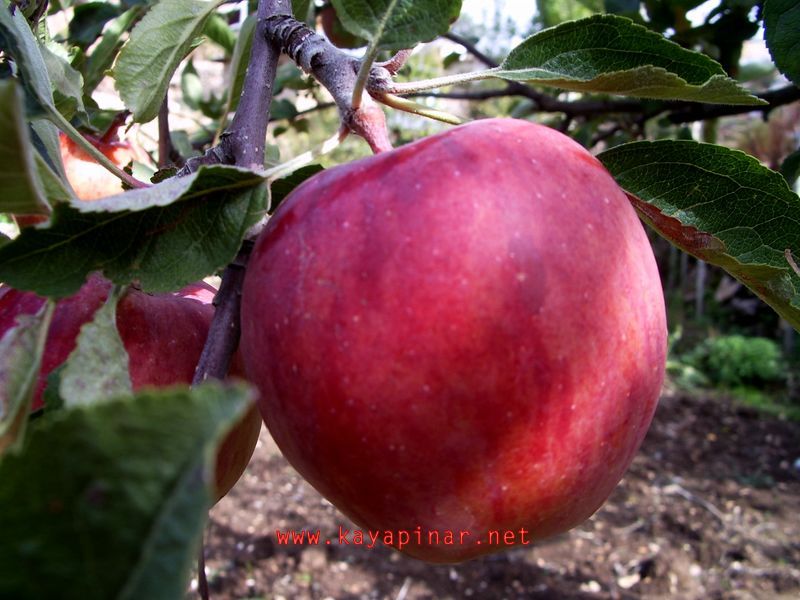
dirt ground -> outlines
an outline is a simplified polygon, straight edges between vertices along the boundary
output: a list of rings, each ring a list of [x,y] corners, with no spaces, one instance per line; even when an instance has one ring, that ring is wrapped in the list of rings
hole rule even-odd
[[[649,434],[630,471],[603,508],[583,526],[549,541],[454,566],[432,566],[406,557],[383,546],[372,550],[350,546],[279,546],[274,529],[318,529],[335,540],[338,527],[349,522],[292,470],[264,431],[253,462],[235,490],[213,510],[206,540],[207,566],[212,598],[327,599],[552,598],[559,599],[606,598],[755,599],[800,598],[800,475],[794,462],[800,457],[800,424],[767,417],[723,399],[690,397],[674,394],[664,396]]]

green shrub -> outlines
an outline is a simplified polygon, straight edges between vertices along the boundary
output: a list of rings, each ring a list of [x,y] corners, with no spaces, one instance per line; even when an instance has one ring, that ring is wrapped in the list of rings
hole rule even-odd
[[[713,384],[730,388],[740,386],[757,386],[767,384],[779,384],[785,382],[787,367],[778,344],[772,340],[766,338],[731,335],[707,339],[686,356],[688,362],[705,374]]]

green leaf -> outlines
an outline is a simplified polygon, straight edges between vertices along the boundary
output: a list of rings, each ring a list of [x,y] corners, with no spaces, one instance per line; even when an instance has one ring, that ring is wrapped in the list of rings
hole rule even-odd
[[[132,385],[128,365],[128,355],[119,333],[116,320],[116,308],[121,292],[118,288],[111,294],[106,302],[95,314],[92,320],[82,327],[77,339],[75,348],[68,358],[60,375],[59,395],[66,407],[94,404],[117,396],[132,395]]]
[[[272,102],[270,113],[270,119],[273,121],[284,119],[292,119],[297,116],[298,112],[294,103],[286,99],[281,98]]]
[[[566,21],[576,20],[590,16],[593,14],[603,12],[603,0],[573,0],[569,2],[562,0],[536,0],[536,4],[538,11],[538,18],[545,27],[551,27]]]
[[[44,190],[45,195],[51,206],[61,203],[68,203],[75,199],[74,195],[66,183],[59,176],[55,174],[50,166],[40,153],[34,155],[38,175]]]
[[[18,317],[16,326],[6,332],[0,340],[0,457],[9,448],[13,449],[20,446],[28,418],[32,398],[35,390],[49,325],[52,317],[54,304],[48,303],[35,315],[23,315]]]
[[[0,547],[0,598],[116,599],[121,600],[182,598],[185,594],[213,496],[215,452],[223,435],[245,414],[250,400],[247,390],[206,384],[192,391],[180,388],[159,392],[147,392],[77,409],[56,411],[37,420],[21,453],[7,456],[0,464],[0,528],[4,539]]]
[[[51,85],[43,58],[39,49],[39,45],[21,11],[17,9],[12,16],[9,6],[9,0],[3,0],[0,9],[0,47],[14,58],[25,93],[27,110],[29,117],[53,114],[56,111],[52,96]]]
[[[48,214],[49,208],[43,187],[36,173],[36,164],[29,129],[25,119],[22,95],[15,80],[1,80],[0,85],[0,176],[3,192],[0,196],[0,212],[23,214],[39,213]],[[0,6],[0,12],[6,9]]]
[[[203,32],[208,38],[222,48],[227,56],[231,56],[237,41],[237,35],[231,28],[225,19],[217,14],[212,14],[205,24]]]
[[[761,165],[756,159],[741,152],[718,146],[688,141],[663,140],[654,142],[636,142],[616,147],[598,156],[624,190],[628,191],[634,206],[646,222],[673,244],[703,260],[723,268],[751,289],[796,328],[800,330],[800,275],[794,272],[788,259],[789,253],[794,257],[800,256],[800,198],[789,189],[783,177]]]
[[[797,85],[800,85],[800,4],[795,0],[767,0],[764,6],[764,17],[765,39],[771,55],[776,65],[785,75]]]
[[[271,196],[270,213],[274,213],[278,206],[292,191],[306,180],[325,169],[319,164],[310,164],[296,170],[287,176],[273,181],[271,185]]]
[[[53,172],[64,178],[66,178],[60,150],[59,130],[51,121],[44,119],[34,119],[30,124],[32,141],[38,152]]]
[[[77,112],[83,117],[88,119],[83,102],[83,76],[71,66],[65,57],[53,51],[61,52],[62,48],[56,44],[49,46],[40,45],[41,54],[46,66],[53,91],[53,96],[56,108],[66,119],[72,119]]]
[[[68,42],[85,50],[100,36],[106,23],[120,14],[120,8],[108,2],[89,2],[89,3],[77,5],[74,10],[74,15],[68,25]]]
[[[105,76],[107,71],[111,66],[121,47],[123,34],[128,31],[146,8],[140,4],[132,7],[117,18],[110,22],[104,31],[101,39],[88,57],[83,71],[85,84],[84,88],[87,94],[91,93]]]
[[[63,202],[71,202],[74,198],[74,194],[67,183],[60,151],[59,131],[51,122],[44,119],[38,119],[30,123],[31,140],[36,151],[34,157],[39,178],[43,187],[46,198],[51,206]]]
[[[451,23],[457,19],[461,10],[462,0],[331,0],[337,15],[346,29],[356,36],[369,41],[372,46],[387,50],[397,50],[412,47],[418,43],[430,41],[447,32]]]
[[[193,64],[193,60],[189,60],[186,64],[181,75],[181,89],[184,102],[194,110],[198,110],[200,104],[203,100],[204,92],[204,86],[202,81]]]
[[[732,79],[728,78],[720,65],[703,54],[687,50],[626,18],[613,15],[597,15],[589,18],[567,23],[535,34],[514,48],[498,69],[487,71],[491,75],[509,80],[542,84],[575,91],[618,94],[644,98],[685,100],[711,103],[757,105],[766,103],[748,92]]]
[[[268,200],[267,186],[262,177],[254,172],[229,166],[202,166],[196,173],[180,178],[173,178],[148,188],[134,190],[99,201],[56,205],[48,228],[27,228],[11,243],[0,249],[0,280],[19,289],[31,290],[45,296],[62,297],[75,293],[91,271],[100,271],[120,286],[137,280],[144,291],[163,292],[174,290],[204,277],[229,263],[236,255],[246,231],[264,214]]]
[[[250,15],[245,20],[240,27],[239,34],[228,71],[228,84],[227,88],[229,90],[227,101],[227,105],[223,113],[225,115],[236,110],[238,105],[243,88],[245,76],[248,68],[254,33],[257,23],[255,15]]]
[[[303,22],[310,23],[313,21],[313,2],[310,0],[292,0],[292,9],[294,17],[298,20]]]
[[[161,0],[141,20],[133,29],[129,40],[120,53],[114,68],[116,87],[124,103],[133,113],[136,122],[147,122],[155,118],[166,93],[172,76],[180,63],[192,48],[195,39],[202,31],[206,21],[223,0],[208,1],[196,0]]]

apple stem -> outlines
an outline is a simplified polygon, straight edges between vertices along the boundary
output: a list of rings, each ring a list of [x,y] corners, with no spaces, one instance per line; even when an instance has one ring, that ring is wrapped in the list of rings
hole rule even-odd
[[[100,138],[100,141],[108,144],[119,141],[119,137],[118,132],[127,119],[131,112],[126,109],[117,113],[105,131]]]

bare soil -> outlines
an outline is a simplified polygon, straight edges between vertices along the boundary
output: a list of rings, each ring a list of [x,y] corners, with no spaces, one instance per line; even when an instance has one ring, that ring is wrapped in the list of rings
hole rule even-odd
[[[800,456],[800,423],[764,416],[724,398],[669,395],[663,398],[650,432],[631,469],[605,506],[583,526],[551,540],[454,566],[429,565],[382,546],[371,550],[350,546],[290,546],[277,544],[275,529],[314,529],[335,540],[340,525],[352,527],[347,519],[314,491],[284,460],[265,430],[249,470],[231,494],[213,510],[205,544],[212,598],[329,599],[549,598],[566,599],[600,598],[761,599],[800,598],[800,476],[794,463]]]

